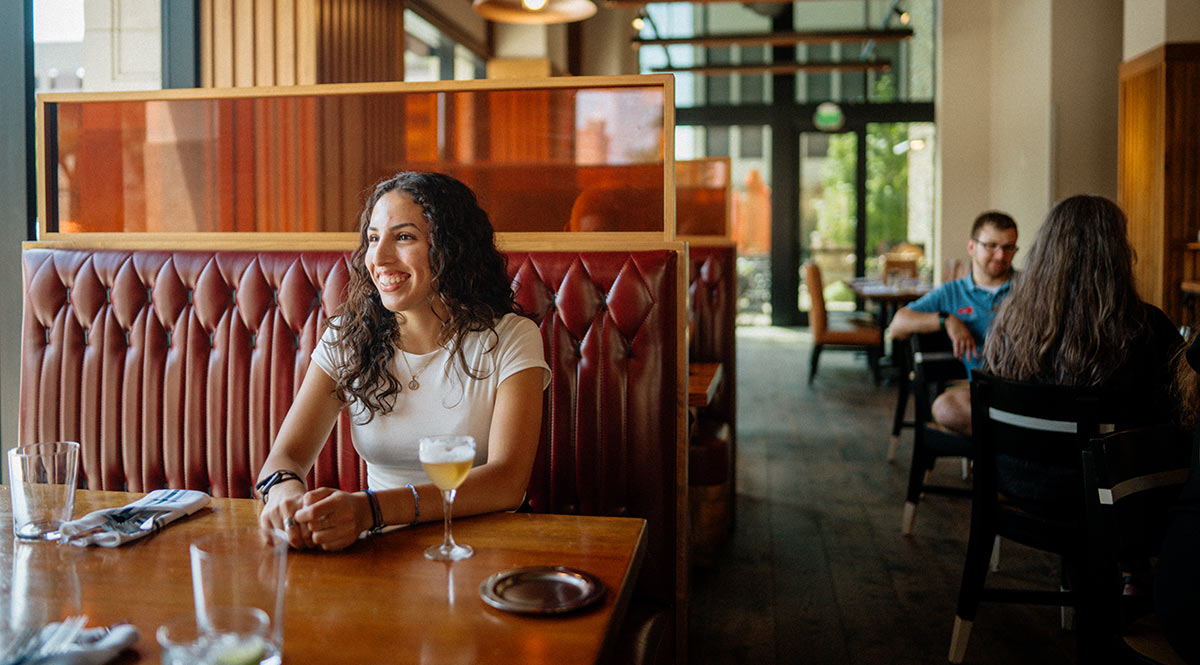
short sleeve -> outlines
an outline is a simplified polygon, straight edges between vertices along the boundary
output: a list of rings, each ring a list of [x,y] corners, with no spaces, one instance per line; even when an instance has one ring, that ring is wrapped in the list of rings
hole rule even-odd
[[[550,369],[545,359],[544,347],[538,327],[531,319],[515,314],[507,314],[496,328],[499,336],[497,355],[499,371],[498,381],[502,382],[510,376],[526,369],[537,367],[543,369],[543,390],[549,385],[551,374]]]
[[[913,311],[925,313],[934,313],[947,311],[946,302],[946,296],[951,284],[947,283],[933,290],[907,305],[907,307]]]
[[[327,375],[336,381],[338,376],[338,367],[345,364],[338,360],[342,357],[340,351],[337,347],[337,339],[338,331],[327,325],[311,355],[312,362],[322,369]]]

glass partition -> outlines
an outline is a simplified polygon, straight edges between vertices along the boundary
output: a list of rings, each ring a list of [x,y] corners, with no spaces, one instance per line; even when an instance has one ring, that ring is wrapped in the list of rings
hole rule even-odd
[[[676,225],[678,234],[682,236],[730,236],[731,186],[731,163],[729,157],[712,157],[692,160],[676,161]]]
[[[499,232],[538,232],[575,230],[674,232],[673,205],[664,195],[674,178],[672,78],[660,76],[548,79],[543,87],[511,82],[461,82],[373,84],[239,90],[199,90],[97,95],[40,95],[42,185],[40,207],[41,233],[298,231],[341,232],[355,230],[362,202],[372,184],[401,170],[433,170],[452,174],[471,186]],[[640,215],[609,214],[605,208],[639,207]],[[622,200],[609,202],[613,192],[630,193]]]

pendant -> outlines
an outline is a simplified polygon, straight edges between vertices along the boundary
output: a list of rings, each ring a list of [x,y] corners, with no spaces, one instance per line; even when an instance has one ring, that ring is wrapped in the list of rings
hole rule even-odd
[[[418,389],[420,384],[418,382],[415,376],[414,375],[407,385],[409,389],[414,391]]]

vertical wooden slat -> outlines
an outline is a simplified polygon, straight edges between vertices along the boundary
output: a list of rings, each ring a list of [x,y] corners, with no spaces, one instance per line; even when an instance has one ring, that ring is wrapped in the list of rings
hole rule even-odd
[[[234,86],[253,86],[255,73],[254,60],[254,7],[262,0],[239,0],[233,4],[233,30]]]
[[[214,4],[213,0],[200,0],[198,7],[200,28],[199,45],[200,83],[201,87],[214,87],[214,59],[215,51],[213,37],[214,31],[213,18]]]
[[[253,3],[254,17],[254,85],[263,86],[277,85],[276,69],[275,34],[275,23],[274,0],[257,0]]]
[[[251,164],[253,196],[253,230],[276,231],[274,216],[274,203],[270,188],[272,174],[286,165],[277,164],[272,157],[271,126],[276,123],[271,111],[273,98],[257,98],[249,100],[248,107],[252,115],[251,126],[254,158]]]
[[[275,45],[276,85],[295,85],[298,60],[297,45],[297,36],[298,32],[297,19],[298,8],[296,0],[276,0],[275,7]],[[304,0],[300,0],[299,4],[306,4]]]
[[[233,70],[234,46],[233,11],[232,0],[212,0],[213,10],[213,33],[212,38],[213,68],[214,72],[212,84],[216,87],[232,87],[234,83]]]
[[[318,0],[297,0],[296,9],[295,31],[296,65],[296,83],[302,85],[314,84],[319,82],[318,75]]]

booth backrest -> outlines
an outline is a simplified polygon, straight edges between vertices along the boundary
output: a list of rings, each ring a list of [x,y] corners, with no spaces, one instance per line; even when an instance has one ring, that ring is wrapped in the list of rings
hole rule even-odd
[[[302,377],[325,318],[340,304],[349,274],[343,252],[202,252],[30,249],[23,251],[24,296],[20,412],[20,443],[49,440],[78,440],[81,444],[81,472],[87,488],[143,492],[162,487],[201,489],[217,496],[247,497]],[[316,463],[310,482],[357,490],[365,481],[365,470],[350,441],[348,423],[344,416]]]
[[[82,443],[82,476],[88,488],[142,492],[161,487],[201,489],[217,496],[247,497],[304,373],[325,319],[337,310],[349,279],[346,252],[83,250],[34,248],[23,251],[24,289],[20,443],[68,439]],[[648,520],[648,546],[638,586],[640,593],[674,607],[678,592],[677,559],[683,495],[678,411],[677,290],[678,253],[669,250],[507,253],[519,303],[539,322],[552,372],[539,453],[527,495],[532,509],[542,512],[637,516]],[[315,466],[309,483],[357,490],[365,485],[365,470],[351,443],[348,419],[343,415]]]
[[[689,244],[690,265],[689,276],[689,312],[690,322],[689,359],[695,362],[721,362],[725,379],[708,410],[729,424],[731,432],[736,432],[736,306],[736,246],[731,242],[720,244]]]

